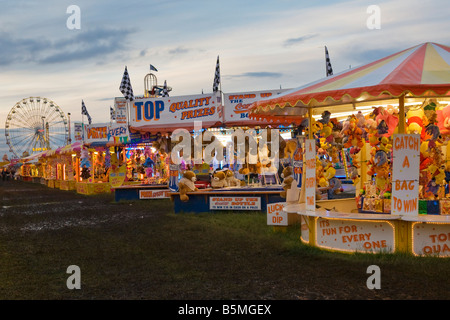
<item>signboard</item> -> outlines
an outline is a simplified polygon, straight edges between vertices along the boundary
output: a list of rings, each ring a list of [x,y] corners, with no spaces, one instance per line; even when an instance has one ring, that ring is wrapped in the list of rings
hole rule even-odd
[[[306,206],[306,210],[315,211],[316,203],[316,156],[315,139],[306,139],[305,142],[305,192]]]
[[[76,142],[79,141],[83,141],[83,123],[81,122],[74,122],[74,139]]]
[[[247,196],[238,197],[232,196],[233,197],[221,196],[215,196],[213,197],[209,197],[210,210],[261,210],[261,197]]]
[[[194,121],[202,121],[203,127],[212,125],[222,121],[222,109],[220,93],[213,94],[195,95],[184,96],[135,99],[130,106],[130,126],[137,129],[145,130],[149,130],[153,129],[161,131],[169,128],[173,130],[179,128],[194,129]]]
[[[420,135],[416,134],[395,134],[393,140],[393,159],[392,182],[392,201],[391,206],[392,214],[397,215],[407,215],[414,216],[418,215],[419,181],[420,147]]]
[[[119,123],[113,123],[108,127],[108,131],[107,140],[110,142],[114,142],[114,144],[127,144],[129,140],[129,136],[128,125]]]
[[[254,102],[262,99],[267,98],[273,97],[283,92],[287,91],[287,89],[280,89],[278,90],[272,90],[256,91],[248,92],[230,93],[224,94],[225,123],[230,124],[236,124],[240,123],[245,124],[245,121],[249,123],[255,120],[249,119],[247,108]]]
[[[330,219],[318,218],[316,221],[316,246],[328,249],[342,251],[348,251],[352,252],[356,251],[370,253],[382,252],[385,253],[393,253],[395,246],[394,238],[395,234],[394,226],[390,222],[384,221],[354,220]]]
[[[104,142],[105,144],[108,140],[108,124],[91,124],[89,125],[84,125],[84,142],[89,143],[100,142]]]
[[[413,241],[412,248],[414,255],[435,255],[441,257],[450,257],[450,233],[448,232],[449,228],[449,224],[438,224],[418,223],[414,223],[412,227],[413,237],[412,236]]]
[[[112,188],[118,187],[122,185],[125,180],[126,175],[127,171],[126,165],[122,165],[124,166],[120,166],[117,170],[112,170],[112,167],[109,174],[109,182]]]
[[[171,191],[167,189],[164,189],[160,190],[139,190],[139,199],[159,199],[170,198],[170,193]]]
[[[84,143],[111,143],[116,145],[119,144],[126,144],[130,141],[129,138],[129,132],[127,124],[120,124],[114,123],[112,124],[98,124],[84,125]]]
[[[125,98],[120,97],[116,97],[115,100],[114,104],[115,110],[115,118],[116,116],[115,122],[118,124],[127,124],[128,120],[127,113],[127,109],[126,102]]]
[[[278,202],[280,203],[273,203],[267,204],[267,225],[282,226],[288,226],[288,213],[284,211],[283,210],[284,207],[286,203],[282,202]]]

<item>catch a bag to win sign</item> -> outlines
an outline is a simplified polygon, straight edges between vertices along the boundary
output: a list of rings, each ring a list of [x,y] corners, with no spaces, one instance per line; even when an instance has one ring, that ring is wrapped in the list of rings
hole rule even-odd
[[[409,215],[411,216],[418,215],[419,181],[420,149],[420,135],[416,134],[395,134],[393,140],[393,158],[392,181],[392,189],[391,206],[392,214],[399,215]]]

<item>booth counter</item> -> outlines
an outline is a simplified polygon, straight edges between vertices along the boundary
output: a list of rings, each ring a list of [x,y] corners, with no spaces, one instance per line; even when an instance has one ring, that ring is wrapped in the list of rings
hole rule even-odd
[[[161,199],[170,198],[170,190],[167,184],[155,185],[150,185],[141,184],[137,185],[123,185],[118,187],[114,187],[113,190],[115,194],[115,202],[123,200],[128,201],[134,200],[157,199]]]
[[[85,182],[77,182],[76,185],[76,189],[77,193],[88,195],[91,195],[105,193],[110,193],[111,191],[111,187],[110,183],[99,182],[95,183]]]
[[[256,187],[224,188],[218,189],[205,189],[187,193],[189,200],[185,202],[181,201],[179,192],[170,193],[171,198],[174,203],[174,209],[175,213],[192,212],[198,213],[220,211],[257,211],[266,212],[267,208],[267,204],[272,203],[283,202],[286,200],[280,196],[280,192],[284,190],[280,187],[266,187],[262,188]]]
[[[450,216],[433,215],[406,216],[387,214],[363,214],[341,210],[337,211],[336,205],[349,206],[343,201],[317,201],[318,211],[309,211],[305,209],[305,204],[287,204],[282,211],[289,213],[297,213],[301,218],[301,241],[309,245],[332,251],[347,252],[380,253],[409,252],[417,256],[427,255],[442,257],[450,257]]]

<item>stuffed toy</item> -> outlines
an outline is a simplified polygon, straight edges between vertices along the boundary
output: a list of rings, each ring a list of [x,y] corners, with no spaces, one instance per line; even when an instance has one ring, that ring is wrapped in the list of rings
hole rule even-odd
[[[259,162],[255,164],[243,164],[242,168],[240,168],[238,172],[241,174],[245,175],[252,174],[261,174],[261,163]]]
[[[437,121],[441,134],[446,135],[450,134],[450,105],[447,105],[446,107],[436,110]]]
[[[395,110],[393,106],[387,106],[386,109],[380,108],[378,110],[378,114],[375,119],[376,120],[379,131],[379,136],[392,136],[392,135],[395,131],[397,129],[399,120],[398,116],[395,112]]]
[[[286,141],[286,146],[284,152],[284,156],[287,158],[293,158],[293,156],[297,148],[297,141],[293,139]]]
[[[431,149],[435,149],[433,148],[439,147],[443,144],[442,137],[440,134],[440,131],[438,126],[434,124],[430,124],[425,128],[425,132],[424,139],[425,141],[429,141],[429,145],[427,146]]]
[[[219,188],[223,188],[228,186],[227,180],[226,179],[227,177],[225,172],[223,171],[218,171],[214,173],[212,178],[211,181],[211,187],[215,189]]]
[[[424,122],[425,114],[423,109],[422,108],[418,108],[416,109],[409,109],[407,113],[406,112],[407,125],[406,132],[410,134],[414,133],[421,134],[421,138],[423,139],[425,134],[424,127]]]
[[[294,181],[293,174],[293,170],[291,166],[288,166],[283,169],[281,176],[283,179],[283,181],[282,186],[283,190],[280,194],[280,195],[282,198],[286,198],[287,192],[287,190],[291,188],[292,182]]]
[[[353,147],[362,148],[364,144],[362,137],[363,132],[361,128],[357,126],[357,119],[353,114],[349,119],[349,124],[348,129],[343,132],[344,135],[348,137],[347,141],[344,145],[345,148],[351,148]]]
[[[155,141],[153,141],[152,145],[156,150],[156,151],[162,155],[165,155],[169,150],[168,148],[169,142],[167,138],[163,136],[162,136],[158,131],[157,136]]]
[[[327,180],[333,179],[331,178],[335,177],[336,171],[336,170],[331,163],[325,168],[324,175]]]
[[[286,141],[284,139],[278,131],[278,150],[273,150],[272,145],[272,129],[270,128],[266,128],[266,138],[267,142],[268,156],[272,158],[274,157],[274,153],[278,153],[279,160],[288,156],[284,154],[286,153],[285,152],[287,145]]]
[[[234,176],[234,172],[231,170],[226,170],[226,179],[228,186],[232,187],[235,186],[240,186],[242,182]]]
[[[437,119],[436,106],[435,102],[431,102],[426,106],[424,108],[425,118],[424,125],[426,126],[429,124],[437,124]]]
[[[384,136],[380,138],[379,139],[380,142],[379,149],[387,153],[390,153],[392,149],[392,142],[391,144],[390,139],[385,136]]]
[[[184,202],[188,202],[189,198],[187,194],[189,192],[194,192],[199,190],[196,186],[195,188],[196,174],[192,171],[184,171],[183,175],[178,184],[180,196],[180,200]]]
[[[352,181],[354,186],[355,186],[359,183],[360,179],[360,176],[358,172],[358,168],[354,165],[352,165],[349,170],[349,176]]]

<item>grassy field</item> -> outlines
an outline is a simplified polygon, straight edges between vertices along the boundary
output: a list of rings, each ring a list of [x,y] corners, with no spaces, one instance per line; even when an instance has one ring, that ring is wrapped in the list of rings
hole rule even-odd
[[[402,254],[385,254],[373,255],[332,253],[305,246],[299,241],[300,231],[299,225],[291,226],[284,232],[278,232],[266,225],[266,216],[262,213],[173,214],[171,200],[159,200],[115,203],[113,194],[94,196],[83,196],[71,191],[54,190],[37,184],[14,181],[0,183],[0,298],[4,300],[33,299],[53,300],[57,299],[172,300],[334,300],[405,299],[448,300],[450,296],[450,259],[420,258]],[[381,289],[371,290],[366,287],[367,267],[375,264],[381,268]],[[69,265],[78,265],[81,271],[81,289],[69,290],[65,283],[70,275],[66,272]]]

